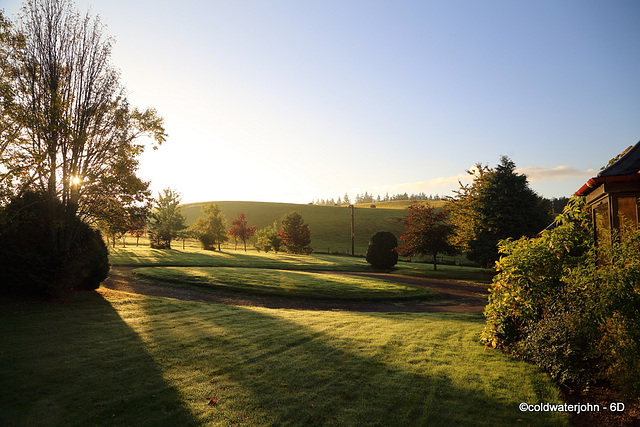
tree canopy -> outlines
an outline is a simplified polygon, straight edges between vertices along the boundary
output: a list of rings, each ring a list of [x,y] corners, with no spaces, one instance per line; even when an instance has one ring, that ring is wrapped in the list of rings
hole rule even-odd
[[[246,241],[254,236],[257,230],[257,226],[248,226],[248,222],[244,213],[240,213],[236,219],[232,220],[232,226],[229,231],[229,236],[233,237],[236,244],[236,250],[237,248],[237,240],[239,239],[243,242],[244,246],[244,250],[246,253]]]
[[[256,236],[257,240],[256,244],[256,248],[258,251],[263,250],[266,252],[273,250],[277,253],[280,249],[282,241],[278,233],[277,222],[274,222],[272,226],[265,227],[257,231]]]
[[[452,235],[455,229],[448,221],[449,214],[448,210],[437,211],[428,204],[419,204],[415,203],[407,208],[409,214],[404,221],[406,229],[405,233],[399,237],[399,241],[403,243],[397,250],[398,254],[403,256],[412,257],[418,255],[432,255],[434,270],[437,270],[437,255],[441,253],[449,255],[453,255],[457,253],[457,249],[450,241]]]
[[[467,172],[474,176],[472,184],[461,186],[452,199],[451,209],[452,223],[457,227],[454,243],[465,251],[468,258],[483,265],[490,266],[498,259],[497,242],[507,238],[519,238],[523,236],[534,236],[545,228],[551,221],[550,206],[529,187],[526,175],[516,174],[514,161],[502,155],[500,164],[493,168],[489,168],[480,164],[472,171]]]
[[[64,207],[64,216],[78,215],[85,220],[93,220],[110,215],[113,211],[111,204],[114,200],[120,205],[126,207],[142,204],[149,197],[148,184],[137,177],[138,157],[145,148],[139,141],[140,136],[150,136],[158,145],[166,139],[162,120],[153,109],[139,110],[130,106],[117,71],[111,64],[112,39],[104,34],[104,25],[99,18],[80,14],[70,0],[34,0],[25,3],[17,25],[13,29],[3,20],[0,41],[3,55],[0,128],[0,186],[4,203],[28,190],[46,193],[51,201],[59,200]],[[61,251],[68,249],[75,232],[64,225],[53,237]],[[64,218],[56,218],[57,223],[65,223]]]
[[[311,232],[308,224],[304,223],[302,216],[299,212],[293,211],[283,217],[281,221],[281,230],[279,235],[288,252],[297,253],[310,253]]]
[[[161,193],[158,198],[151,213],[148,229],[151,248],[164,249],[170,249],[172,240],[178,237],[179,233],[186,228],[185,219],[180,205],[180,194],[168,188]]]
[[[201,207],[202,216],[198,217],[195,222],[191,225],[190,229],[202,245],[204,250],[214,250],[216,245],[220,251],[222,243],[228,241],[227,226],[227,221],[224,214],[217,203],[210,203]]]

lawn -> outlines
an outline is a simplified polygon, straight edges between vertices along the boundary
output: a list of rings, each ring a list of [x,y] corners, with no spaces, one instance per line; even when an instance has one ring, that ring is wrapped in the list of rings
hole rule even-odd
[[[136,274],[150,279],[170,282],[182,286],[196,287],[201,289],[227,291],[296,299],[353,301],[354,300],[390,300],[433,299],[439,297],[436,292],[420,287],[364,277],[283,270],[229,267],[147,267],[134,270]]]
[[[239,307],[140,296],[102,289],[97,292],[85,292],[52,302],[0,301],[0,425],[254,425],[305,425],[318,423],[337,426],[382,425],[564,425],[569,418],[556,413],[520,413],[518,403],[561,402],[556,386],[536,368],[479,345],[476,338],[484,322],[480,315],[331,312]]]
[[[110,262],[115,265],[152,266],[228,267],[263,268],[289,270],[362,271],[372,271],[371,267],[364,258],[322,254],[300,255],[281,253],[266,253],[253,250],[245,252],[241,250],[236,251],[232,250],[220,252],[203,250],[194,248],[163,250],[140,247],[110,248]],[[392,272],[398,274],[439,279],[450,279],[486,283],[490,283],[492,278],[492,271],[475,267],[443,265],[438,266],[438,271],[433,271],[431,264],[400,261]]]

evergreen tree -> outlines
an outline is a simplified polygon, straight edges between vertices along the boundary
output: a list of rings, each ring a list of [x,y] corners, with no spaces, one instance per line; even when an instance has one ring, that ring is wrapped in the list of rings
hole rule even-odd
[[[519,238],[523,236],[534,236],[546,227],[551,221],[550,210],[545,202],[529,187],[526,176],[515,173],[515,163],[503,155],[500,163],[494,170],[478,164],[473,172],[467,171],[475,177],[471,185],[461,186],[452,200],[452,221],[457,229],[455,243],[464,249],[469,259],[490,267],[498,258],[497,242],[507,238]]]
[[[398,245],[398,240],[392,232],[386,231],[378,231],[371,237],[366,254],[366,261],[371,264],[374,268],[389,269],[396,265],[398,260],[398,254],[395,249]]]
[[[311,239],[309,225],[304,223],[300,213],[293,211],[282,218],[282,227],[279,235],[288,252],[297,253],[310,253],[311,249],[309,246]]]

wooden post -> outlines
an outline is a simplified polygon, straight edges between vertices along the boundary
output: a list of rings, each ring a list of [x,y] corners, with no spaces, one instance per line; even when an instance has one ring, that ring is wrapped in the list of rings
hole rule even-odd
[[[354,227],[354,213],[355,207],[352,203],[350,206],[351,210],[351,242],[352,256],[356,255],[355,254],[354,247],[355,238]]]

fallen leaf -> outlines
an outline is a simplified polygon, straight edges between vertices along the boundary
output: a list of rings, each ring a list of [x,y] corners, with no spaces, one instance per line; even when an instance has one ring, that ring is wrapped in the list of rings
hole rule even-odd
[[[208,402],[208,405],[213,406],[215,406],[217,402],[215,398],[210,398]]]

